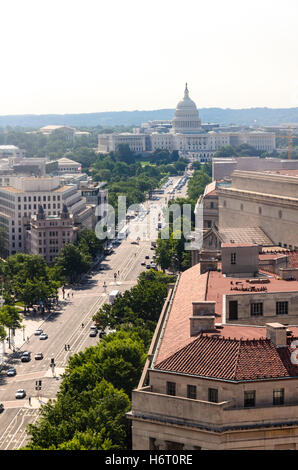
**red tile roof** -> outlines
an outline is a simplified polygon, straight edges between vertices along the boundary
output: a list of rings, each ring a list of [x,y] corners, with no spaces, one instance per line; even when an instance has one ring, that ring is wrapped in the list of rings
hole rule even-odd
[[[215,301],[215,323],[220,323],[222,319],[222,308],[223,296],[229,294],[235,294],[239,295],[257,292],[287,292],[298,291],[298,281],[287,281],[278,279],[274,274],[270,273],[270,282],[265,284],[252,284],[247,282],[245,278],[232,278],[224,277],[221,272],[215,271],[211,271],[208,273],[200,274],[200,265],[198,264],[182,273],[178,283],[176,292],[173,298],[171,308],[158,349],[157,354],[156,361],[161,362],[179,349],[193,341],[193,337],[190,336],[190,323],[189,319],[192,315],[192,302],[199,301]],[[266,331],[253,326],[249,327],[241,326],[233,326],[224,325],[223,331],[225,336],[248,339],[266,337]],[[230,334],[229,328],[233,329]],[[259,289],[267,289],[262,291]]]
[[[287,255],[289,256],[290,264],[289,262],[289,267],[298,268],[298,252],[296,251],[292,252],[288,252]]]
[[[187,345],[156,365],[154,369],[201,376],[206,377],[238,381],[281,377],[298,376],[298,367],[292,364],[290,358],[290,351],[288,347],[276,349],[270,339],[241,340],[226,338],[217,338],[202,334],[200,336]]]

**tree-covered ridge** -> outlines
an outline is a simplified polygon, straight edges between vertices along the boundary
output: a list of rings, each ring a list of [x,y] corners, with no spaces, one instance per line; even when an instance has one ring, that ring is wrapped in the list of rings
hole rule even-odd
[[[125,126],[137,126],[144,122],[152,120],[171,120],[174,116],[175,108],[166,108],[168,109],[151,110],[107,112],[72,114],[51,114],[37,115],[33,114],[0,116],[0,127],[11,126],[15,127],[20,126],[30,128],[39,128],[46,125],[63,125],[79,127],[91,127],[100,126],[104,127]],[[222,125],[238,125],[255,126],[256,121],[260,125],[277,125],[281,123],[298,122],[298,107],[286,108],[275,108],[261,107],[237,109],[212,107],[210,108],[199,108],[199,112],[203,123],[218,123]]]

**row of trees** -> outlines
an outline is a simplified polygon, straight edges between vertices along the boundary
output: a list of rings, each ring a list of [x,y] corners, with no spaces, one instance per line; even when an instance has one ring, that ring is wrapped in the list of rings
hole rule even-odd
[[[22,324],[22,319],[17,308],[13,306],[9,305],[4,305],[4,306],[0,308],[0,340],[3,341],[6,337],[6,332],[5,328],[9,328],[9,337],[11,329],[12,331],[16,329],[21,328]]]
[[[252,146],[244,143],[239,145],[234,146],[230,145],[220,147],[214,155],[215,158],[235,157],[248,156],[258,156],[262,158],[275,156],[278,157],[279,155],[277,151],[272,153],[264,152],[263,150],[259,150]]]
[[[98,344],[70,357],[56,401],[48,403],[41,408],[41,417],[37,423],[28,426],[28,432],[31,437],[26,449],[35,450],[43,449],[56,450],[122,450],[131,448],[130,423],[125,415],[131,408],[131,392],[137,385],[143,369],[149,344],[167,292],[167,284],[173,281],[172,277],[153,271],[140,274],[137,285],[117,298],[112,306],[105,304],[93,318],[102,327],[109,325],[119,331],[108,335]]]
[[[193,175],[188,184],[187,194],[187,198],[178,198],[174,200],[170,200],[168,204],[168,210],[174,204],[179,205],[181,216],[179,226],[174,222],[173,211],[169,212],[169,226],[163,229],[159,234],[156,246],[156,259],[163,271],[170,269],[172,272],[183,271],[191,267],[191,251],[185,249],[185,243],[189,242],[187,235],[194,229],[195,221],[194,209],[199,197],[204,191],[206,185],[212,181],[209,175],[210,165],[202,165],[198,162],[193,166],[198,169],[194,171]],[[183,212],[183,205],[190,205],[191,209],[191,216],[189,220]],[[188,233],[181,232],[183,227],[188,229]]]
[[[76,281],[80,275],[84,274],[91,268],[93,260],[95,259],[98,254],[102,252],[104,241],[98,239],[93,231],[84,228],[79,234],[77,244],[65,244],[55,260],[55,266],[63,277],[69,280],[71,283]]]
[[[162,151],[155,151],[149,158],[144,161],[144,157],[136,154],[130,150],[128,145],[120,144],[115,152],[111,152],[107,155],[99,155],[96,161],[92,165],[89,171],[95,181],[106,181],[109,192],[109,202],[117,212],[118,196],[126,196],[128,206],[130,205],[144,202],[147,192],[154,189],[159,186],[161,181],[167,176],[174,176],[182,173],[185,169],[187,165],[187,161],[178,158],[178,154],[174,152]]]
[[[56,299],[58,290],[67,279],[73,282],[82,274],[88,271],[92,265],[92,261],[103,248],[103,241],[98,239],[93,231],[85,229],[80,232],[77,244],[68,244],[64,245],[53,266],[48,266],[43,257],[39,255],[32,255],[20,253],[8,257],[7,260],[0,263],[0,274],[2,277],[3,295],[6,305],[13,305],[17,302],[23,305],[25,309],[38,305],[48,306],[51,299]]]

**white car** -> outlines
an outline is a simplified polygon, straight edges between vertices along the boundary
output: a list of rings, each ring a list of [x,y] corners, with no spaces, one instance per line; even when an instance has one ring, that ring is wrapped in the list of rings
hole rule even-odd
[[[35,329],[34,335],[38,336],[42,334],[43,332],[44,331],[40,328],[39,327],[36,331]]]
[[[18,389],[15,395],[15,398],[20,399],[24,398],[25,396],[26,398],[26,393],[24,389]]]
[[[39,338],[41,339],[39,340],[44,340],[48,339],[48,335],[46,333],[42,333]]]

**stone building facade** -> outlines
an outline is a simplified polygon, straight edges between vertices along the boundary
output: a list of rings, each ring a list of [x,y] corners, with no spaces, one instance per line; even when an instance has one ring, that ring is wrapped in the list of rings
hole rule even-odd
[[[232,183],[230,187],[217,187],[217,193],[219,200],[219,228],[246,227],[258,226],[272,239],[275,244],[287,248],[294,249],[298,249],[298,170],[280,170],[268,172],[237,171],[232,174]]]
[[[296,341],[298,337],[298,312],[296,302],[298,291],[298,282],[280,280],[279,276],[259,271],[252,279],[237,278],[229,272],[222,274],[220,262],[215,270],[202,273],[199,264],[180,274],[175,285],[171,286],[153,337],[146,364],[137,389],[132,392],[132,408],[127,417],[132,420],[132,438],[134,450],[261,450],[296,449],[298,445],[298,399],[297,394],[298,374]],[[238,320],[228,321],[227,303],[234,295],[242,302]],[[263,315],[259,315],[259,322],[255,323],[255,313],[261,312],[250,305],[259,304],[264,293],[263,286],[267,287]],[[284,302],[288,302],[293,306],[286,311]]]

